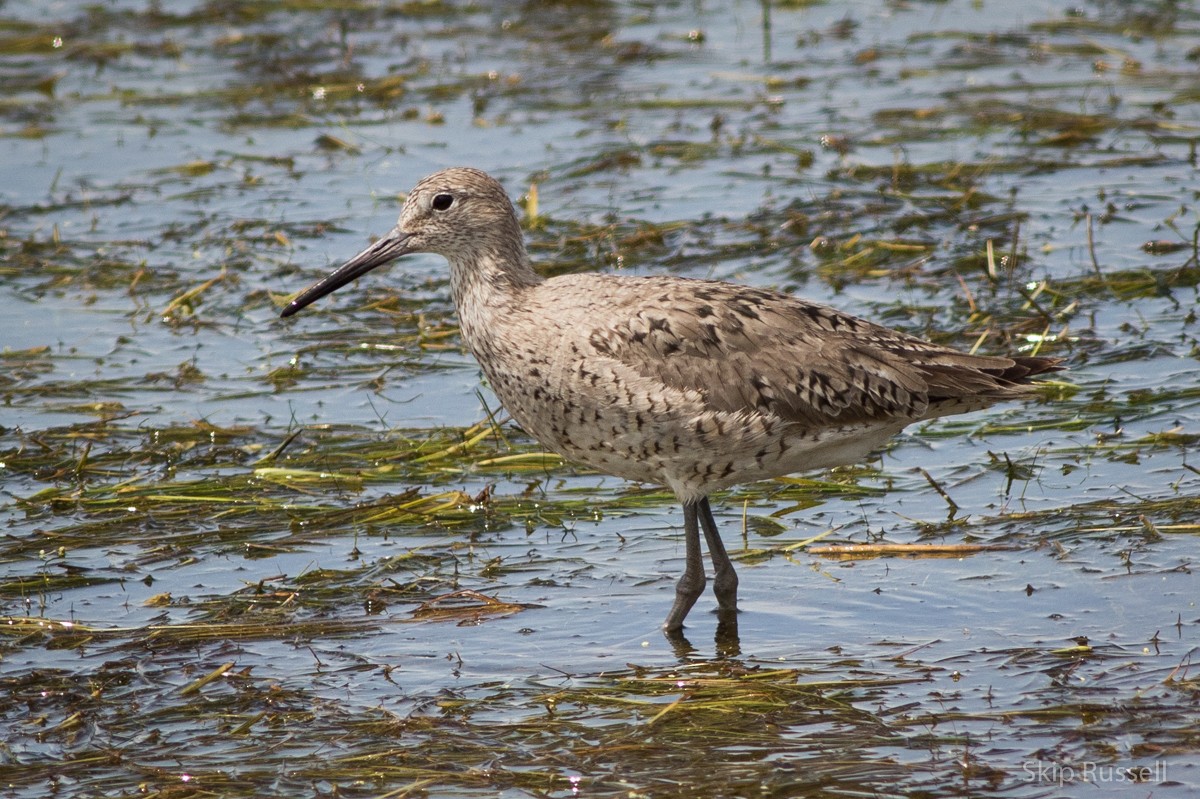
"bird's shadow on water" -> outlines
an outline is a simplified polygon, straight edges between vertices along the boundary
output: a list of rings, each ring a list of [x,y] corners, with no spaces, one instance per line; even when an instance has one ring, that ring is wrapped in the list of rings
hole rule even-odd
[[[731,612],[717,609],[718,622],[714,636],[714,653],[716,659],[726,659],[740,657],[742,652],[738,628],[737,611]],[[672,631],[664,630],[664,635],[677,658],[682,662],[693,662],[703,655],[681,631]]]

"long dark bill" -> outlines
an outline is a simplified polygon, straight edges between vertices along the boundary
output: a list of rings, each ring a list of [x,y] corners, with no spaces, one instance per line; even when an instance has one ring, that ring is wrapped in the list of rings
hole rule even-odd
[[[289,317],[315,301],[331,293],[375,268],[388,263],[403,255],[408,251],[405,243],[410,235],[393,229],[333,272],[308,288],[291,301],[281,313],[281,317]]]

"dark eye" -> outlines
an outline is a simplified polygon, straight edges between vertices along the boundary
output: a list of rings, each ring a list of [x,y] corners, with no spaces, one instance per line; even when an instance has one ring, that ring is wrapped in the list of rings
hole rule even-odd
[[[453,195],[446,193],[442,193],[436,195],[433,199],[431,204],[434,210],[443,211],[449,209],[454,201]]]

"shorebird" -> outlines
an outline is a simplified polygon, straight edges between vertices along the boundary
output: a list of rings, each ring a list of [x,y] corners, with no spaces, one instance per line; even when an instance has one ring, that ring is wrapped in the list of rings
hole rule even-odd
[[[713,587],[722,619],[736,621],[737,577],[712,515],[708,495],[737,484],[860,461],[909,424],[1031,396],[1030,377],[1059,368],[1055,357],[974,355],[941,346],[804,299],[761,288],[673,276],[625,276],[591,273],[542,278],[531,263],[514,207],[502,186],[482,171],[452,167],[425,178],[409,193],[394,228],[326,277],[296,296],[281,313],[285,318],[370,271],[409,253],[434,253],[447,259],[462,337],[503,406],[529,435],[566,459],[624,479],[667,485],[683,505],[686,565],[663,628],[676,635],[707,582],[698,538],[702,528],[714,570]]]

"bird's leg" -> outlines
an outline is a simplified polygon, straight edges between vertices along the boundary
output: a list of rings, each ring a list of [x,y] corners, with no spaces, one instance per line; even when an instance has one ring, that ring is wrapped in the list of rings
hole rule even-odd
[[[669,633],[678,633],[682,628],[684,619],[698,598],[704,591],[706,580],[700,547],[697,511],[697,502],[683,502],[686,562],[685,570],[676,587],[676,598],[664,624],[664,629]]]
[[[718,601],[721,613],[726,614],[736,613],[738,578],[724,546],[711,511],[709,500],[705,496],[698,504],[699,521],[703,528],[710,556],[714,569],[714,578],[713,589]]]

